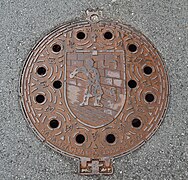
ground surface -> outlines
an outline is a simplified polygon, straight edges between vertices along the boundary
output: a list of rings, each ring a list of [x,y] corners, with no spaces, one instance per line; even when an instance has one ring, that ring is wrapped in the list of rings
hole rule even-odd
[[[79,179],[88,180],[94,179],[123,180],[146,180],[161,180],[165,179],[184,180],[188,179],[188,77],[188,0],[131,0],[72,0],[68,1],[62,0],[18,0],[14,1],[4,0],[0,0],[0,7],[0,94],[0,180],[22,179],[45,180],[49,179],[54,180],[75,180]],[[20,72],[27,55],[30,50],[39,39],[50,30],[63,22],[68,21],[80,16],[85,9],[99,7],[103,9],[105,16],[120,20],[135,27],[144,33],[155,45],[161,53],[169,72],[171,88],[169,107],[164,121],[159,129],[153,137],[142,147],[130,154],[121,158],[115,160],[114,166],[115,172],[113,176],[94,176],[86,177],[77,175],[77,162],[70,158],[61,155],[53,151],[38,140],[27,124],[20,109],[18,92]]]

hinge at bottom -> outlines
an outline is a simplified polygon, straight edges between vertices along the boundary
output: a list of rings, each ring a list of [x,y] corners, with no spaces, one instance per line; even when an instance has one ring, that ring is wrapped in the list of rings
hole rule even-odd
[[[113,173],[112,160],[113,159],[107,158],[95,159],[85,158],[81,158],[80,160],[79,173],[85,175],[103,174],[111,174]]]

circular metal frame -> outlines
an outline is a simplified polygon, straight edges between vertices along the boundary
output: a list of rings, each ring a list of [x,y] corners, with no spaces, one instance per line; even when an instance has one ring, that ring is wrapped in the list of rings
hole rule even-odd
[[[162,121],[167,107],[169,90],[168,83],[168,77],[161,57],[156,49],[150,41],[141,33],[129,26],[116,22],[100,19],[96,22],[92,22],[90,18],[88,20],[70,23],[64,25],[56,29],[43,38],[33,49],[28,57],[23,69],[20,83],[21,102],[26,118],[34,131],[40,139],[57,151],[72,157],[76,157],[81,158],[80,173],[87,174],[94,174],[103,173],[109,174],[113,172],[111,163],[111,159],[125,154],[139,147],[149,139],[159,126]],[[57,128],[50,128],[49,123],[51,119],[56,119],[60,122]],[[35,101],[36,94],[42,94],[45,96],[45,100],[40,104]],[[154,101],[148,103],[145,99],[145,95],[149,92],[154,95]],[[75,138],[78,133],[84,135],[84,142],[80,144],[76,142]],[[107,134],[112,134],[116,137],[114,143],[107,143],[106,138]],[[140,128],[132,126],[132,120],[138,118],[141,122]],[[53,53],[52,46],[55,44],[61,45],[61,51]],[[57,80],[61,81],[62,85],[59,89],[53,88],[53,82]],[[38,67],[43,67],[47,70],[43,76],[37,74]],[[136,44],[137,48],[135,52],[130,52],[128,48],[129,44]],[[151,67],[153,72],[149,75],[145,74],[143,69],[147,66]],[[130,88],[127,84],[130,80],[136,80],[136,88]],[[77,39],[76,33],[84,31],[85,35],[84,39]],[[108,31],[112,33],[112,39],[104,39],[104,33]]]

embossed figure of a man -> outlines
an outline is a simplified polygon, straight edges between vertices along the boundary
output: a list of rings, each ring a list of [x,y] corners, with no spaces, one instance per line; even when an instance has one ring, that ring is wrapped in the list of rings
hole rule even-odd
[[[103,91],[100,84],[100,77],[98,69],[97,70],[94,66],[94,61],[91,59],[87,60],[86,60],[85,64],[86,65],[75,69],[70,75],[70,78],[74,78],[78,73],[84,73],[86,75],[87,79],[87,84],[83,99],[83,102],[79,105],[81,106],[85,106],[89,104],[89,98],[93,97],[95,98],[94,105],[94,106],[98,107],[102,107],[104,105],[100,102],[103,94]]]

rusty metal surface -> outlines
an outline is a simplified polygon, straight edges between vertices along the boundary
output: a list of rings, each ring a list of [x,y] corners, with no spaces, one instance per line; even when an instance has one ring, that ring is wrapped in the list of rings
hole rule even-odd
[[[84,174],[113,174],[112,159],[125,154],[139,147],[153,134],[160,124],[164,115],[167,106],[168,98],[168,81],[166,72],[161,58],[157,50],[143,34],[128,26],[118,22],[108,21],[104,19],[96,12],[88,12],[86,20],[66,24],[56,29],[41,40],[33,49],[26,62],[22,73],[21,82],[21,100],[24,112],[29,123],[40,139],[56,150],[72,157],[78,157],[80,160],[79,173]]]

